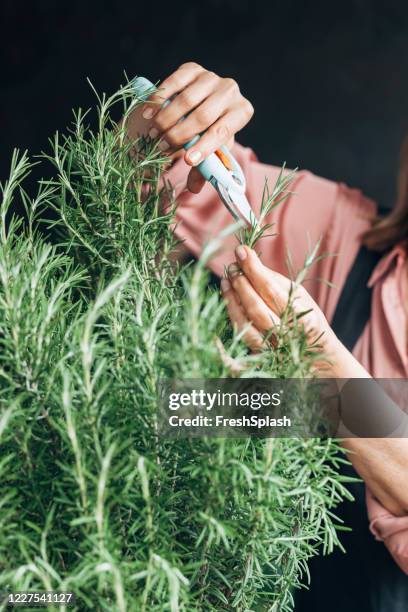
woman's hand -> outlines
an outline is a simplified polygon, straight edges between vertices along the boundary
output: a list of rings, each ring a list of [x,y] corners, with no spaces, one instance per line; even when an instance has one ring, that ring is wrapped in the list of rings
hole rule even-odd
[[[259,351],[265,346],[265,334],[270,333],[273,343],[273,327],[280,325],[280,318],[287,305],[291,286],[290,279],[264,266],[258,257],[255,251],[245,246],[239,246],[236,250],[237,263],[230,266],[228,270],[228,278],[222,280],[221,285],[222,294],[226,302],[230,319],[239,331],[243,331],[243,338],[252,350]],[[299,286],[292,296],[294,310],[299,314],[304,313],[300,320],[313,344],[317,339],[321,350],[330,360],[315,364],[321,375],[328,377],[344,378],[369,376],[365,370],[339,340],[329,325],[322,311],[303,286]]]
[[[185,153],[184,158],[189,165],[195,166],[223,144],[230,144],[235,134],[246,125],[253,115],[254,110],[250,102],[241,94],[237,83],[232,78],[223,78],[193,62],[189,62],[180,66],[176,71],[163,81],[158,90],[142,108],[142,117],[150,123],[149,133],[151,137],[161,137],[160,149],[171,154],[179,149],[196,135],[205,131],[200,140]],[[193,168],[189,174],[188,186],[191,191],[198,193],[205,182],[198,170]],[[161,108],[163,102],[173,96],[176,96],[166,108]],[[185,120],[179,122],[182,117],[188,115]]]
[[[247,329],[244,333],[244,338],[252,350],[260,350],[264,344],[265,333],[271,332],[273,337],[273,328],[280,324],[280,318],[287,306],[291,287],[290,279],[264,266],[258,257],[255,251],[245,246],[240,246],[236,249],[237,263],[228,267],[228,279],[224,279],[221,284],[222,291],[227,303],[228,312],[231,320],[237,327],[239,331]],[[292,295],[293,307],[296,313],[305,313],[300,320],[309,336],[311,343],[320,338],[320,344],[327,349],[332,349],[335,342],[335,337],[323,313],[304,287],[298,286]]]

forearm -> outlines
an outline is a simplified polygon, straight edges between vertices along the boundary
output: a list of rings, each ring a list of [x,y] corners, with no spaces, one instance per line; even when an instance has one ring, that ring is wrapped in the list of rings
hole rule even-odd
[[[350,437],[344,439],[342,443],[348,453],[348,457],[357,472],[364,480],[374,495],[388,511],[399,516],[408,514],[408,438],[372,438]],[[347,349],[342,344],[337,347],[333,374],[338,380],[341,387],[349,378],[370,378],[369,374]]]
[[[388,511],[397,516],[408,515],[408,440],[404,438],[348,438],[343,441],[343,445],[347,450],[349,458],[357,472],[363,479],[374,495]]]
[[[287,308],[289,296],[291,294],[293,308],[301,314],[304,327],[312,339],[321,338],[320,352],[327,356],[328,361],[319,360],[316,365],[317,375],[338,381],[339,389],[345,401],[341,411],[344,416],[336,436],[341,439],[356,470],[382,505],[394,515],[408,514],[408,438],[404,439],[405,432],[400,433],[399,424],[405,425],[405,414],[388,398],[390,405],[386,406],[387,396],[381,398],[381,389],[375,389],[372,397],[366,397],[369,406],[363,406],[356,395],[357,401],[349,403],[347,395],[350,390],[353,395],[355,390],[343,386],[351,379],[371,379],[370,375],[338,339],[318,306],[302,285],[297,287],[295,293],[291,292],[293,286],[290,279],[264,266],[255,251],[246,246],[239,246],[236,250],[236,263],[228,268],[228,279],[224,279],[221,289],[227,305],[229,316],[252,350],[262,350],[265,340],[265,333],[271,333],[271,322],[279,326],[281,313]],[[371,409],[371,404],[377,402],[377,395],[381,410],[396,409],[397,419],[391,419],[390,433],[398,438],[384,437],[373,438],[351,437],[356,434],[347,429],[349,417],[365,415],[354,413],[354,406]],[[366,388],[357,384],[357,390],[365,396]],[[344,412],[348,407],[349,413]]]

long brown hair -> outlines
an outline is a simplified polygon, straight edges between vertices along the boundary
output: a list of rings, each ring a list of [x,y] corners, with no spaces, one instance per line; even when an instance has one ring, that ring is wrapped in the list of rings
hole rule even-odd
[[[408,249],[408,134],[404,140],[401,148],[400,157],[400,165],[397,186],[397,200],[395,206],[389,214],[383,217],[378,217],[374,222],[371,228],[364,234],[362,239],[363,243],[370,249],[378,251],[385,251],[390,249],[398,244],[402,244],[405,249]]]

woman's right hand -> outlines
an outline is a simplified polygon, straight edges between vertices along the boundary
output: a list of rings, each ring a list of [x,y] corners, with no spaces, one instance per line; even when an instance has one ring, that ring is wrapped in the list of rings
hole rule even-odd
[[[182,65],[161,83],[157,92],[151,96],[142,109],[142,118],[148,123],[147,130],[151,137],[161,137],[160,149],[165,153],[173,154],[196,135],[205,132],[195,145],[183,154],[186,163],[192,166],[188,180],[188,188],[196,194],[200,191],[205,182],[198,170],[194,167],[222,145],[231,145],[235,134],[248,123],[254,112],[252,104],[242,95],[236,82],[231,78],[223,78],[193,62],[189,62]],[[176,96],[166,108],[162,108],[163,101]],[[179,122],[183,116],[188,116],[183,121]]]

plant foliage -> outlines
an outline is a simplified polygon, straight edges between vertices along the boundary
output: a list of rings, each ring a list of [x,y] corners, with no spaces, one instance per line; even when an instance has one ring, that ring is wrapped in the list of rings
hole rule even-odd
[[[176,203],[160,180],[166,164],[155,141],[130,142],[126,134],[126,121],[138,102],[128,84],[111,97],[98,97],[97,128],[89,128],[87,114],[77,113],[71,130],[52,139],[51,151],[41,162],[53,164],[53,179],[40,183],[38,194],[30,198],[21,185],[31,166],[26,154],[13,156],[9,181],[2,187],[0,228],[0,590],[40,590],[75,591],[78,610],[158,611],[197,610],[292,610],[292,590],[307,580],[307,561],[321,547],[329,553],[337,542],[334,508],[346,491],[336,469],[342,460],[334,440],[264,439],[161,439],[157,433],[157,386],[159,378],[217,378],[231,376],[232,364],[239,363],[244,376],[301,377],[310,375],[314,357],[298,326],[282,326],[277,347],[256,356],[249,355],[240,338],[230,330],[219,294],[209,288],[205,265],[214,245],[209,246],[196,266],[174,267],[168,256],[177,244],[171,227]],[[28,211],[25,222],[10,213],[14,198],[22,198]],[[38,229],[52,207],[53,244]],[[123,105],[124,120],[115,124],[110,111],[118,104]]]

